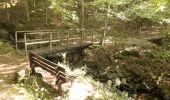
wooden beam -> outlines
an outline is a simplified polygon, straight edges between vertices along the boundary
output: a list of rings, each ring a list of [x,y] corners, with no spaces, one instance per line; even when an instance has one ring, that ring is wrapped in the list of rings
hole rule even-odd
[[[67,34],[67,50],[69,50],[69,31]]]
[[[50,54],[52,51],[52,36],[53,36],[51,32],[50,37],[49,43],[50,47]]]
[[[28,53],[27,50],[27,41],[26,37],[27,39],[26,34],[24,34],[24,39],[25,51],[26,55]]]
[[[18,43],[17,36],[17,32],[15,32],[15,48],[17,52],[18,46],[17,41]]]
[[[92,29],[92,44],[94,44],[94,31]]]

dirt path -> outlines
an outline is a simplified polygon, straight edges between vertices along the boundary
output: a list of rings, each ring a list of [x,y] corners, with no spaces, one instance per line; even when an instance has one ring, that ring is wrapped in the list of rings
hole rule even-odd
[[[10,94],[9,91],[12,90],[10,89],[16,85],[14,84],[16,80],[14,78],[15,74],[14,76],[14,73],[22,69],[24,69],[28,68],[28,62],[26,57],[24,56],[23,56],[16,54],[8,54],[6,55],[0,55],[0,100],[13,100],[15,99],[11,97],[13,97],[12,95],[8,95]]]

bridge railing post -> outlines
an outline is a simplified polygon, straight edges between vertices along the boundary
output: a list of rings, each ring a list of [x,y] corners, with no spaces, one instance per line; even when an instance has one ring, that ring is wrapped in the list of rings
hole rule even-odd
[[[84,29],[81,29],[81,47],[83,45],[83,41],[84,31],[86,29],[82,28]]]
[[[58,67],[56,70],[56,84],[58,87],[58,91],[59,95],[62,95],[63,93],[62,88],[62,84],[66,82],[67,80],[66,79],[66,75],[63,73],[65,73],[65,69],[61,67]]]
[[[18,47],[18,43],[16,42],[18,42],[17,37],[17,30],[15,33],[15,48],[17,52]]]
[[[32,53],[29,52],[29,59],[30,63],[31,73],[33,76],[35,73],[35,66],[33,62],[32,55],[33,57]]]
[[[26,35],[28,34],[24,33],[24,39],[25,51],[26,56],[28,54],[27,47],[27,39]]]
[[[53,36],[51,32],[50,34],[49,42],[50,48],[50,54],[52,51],[52,36]]]
[[[92,29],[91,33],[92,31],[92,44],[94,44],[94,30]]]
[[[67,50],[69,50],[69,31],[67,34]]]

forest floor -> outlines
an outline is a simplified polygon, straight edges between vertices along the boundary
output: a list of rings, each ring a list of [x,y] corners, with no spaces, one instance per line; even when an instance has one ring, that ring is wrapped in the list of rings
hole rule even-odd
[[[13,95],[9,93],[10,91],[15,85],[14,85],[16,81],[15,78],[15,72],[16,72],[22,69],[27,69],[28,67],[28,63],[27,58],[22,56],[23,55],[19,55],[17,54],[14,53],[10,54],[0,55],[0,100],[12,100],[10,99],[14,100],[15,99]]]
[[[18,98],[23,100],[24,99],[29,99],[25,96],[24,98],[24,94],[21,88],[17,90],[14,90],[15,86],[16,88],[17,79],[15,78],[16,74],[16,72],[18,72],[24,69],[29,69],[29,66],[28,59],[26,56],[20,55],[14,52],[12,53],[10,53],[2,55],[0,53],[0,100],[16,100]],[[91,55],[92,56],[88,55],[88,62],[89,64],[92,63],[92,65],[96,64],[96,60],[99,72],[101,73],[100,70],[100,65],[101,67],[101,68],[108,67],[113,68],[113,72],[114,71],[114,67],[115,65],[119,65],[121,68],[122,63],[125,63],[125,65],[129,65],[130,66],[134,64],[138,64],[135,62],[141,62],[147,65],[151,63],[153,64],[152,62],[148,62],[147,56],[148,52],[146,52],[146,54],[142,52],[143,55],[140,55],[141,51],[140,48],[138,51],[138,49],[134,51],[132,50],[121,53],[115,54],[114,51],[115,46],[111,47],[109,46],[105,46],[103,47],[90,50],[89,54],[93,54]],[[116,43],[115,43],[117,46],[116,51],[118,48],[125,49],[126,49],[126,47],[138,47],[142,46],[145,47],[141,50],[144,50],[149,48],[149,50],[154,50],[155,52],[155,46],[151,47],[150,47],[152,44],[145,39],[128,38],[126,39],[118,39]],[[35,71],[41,73],[43,77],[43,82],[45,78],[45,82],[48,83],[53,83],[50,85],[54,86],[55,81],[50,81],[54,79],[53,77],[49,77],[48,73],[45,72],[39,69]],[[159,51],[155,58],[169,58],[169,56],[167,57],[167,53],[165,49],[165,56],[163,51],[163,55],[161,50],[161,56],[160,54],[160,49],[157,51]],[[114,60],[109,58],[114,58],[118,59],[118,62],[114,63],[113,62]],[[139,69],[141,67],[137,67],[139,70],[139,73],[142,73],[143,76],[143,72],[140,72],[144,69]],[[127,68],[131,69],[135,69],[136,67],[132,68],[127,66]],[[37,89],[42,89],[42,87],[37,86]],[[136,57],[136,53],[139,54],[139,57]],[[152,70],[150,71],[149,69],[145,71],[152,72]],[[154,69],[159,68],[161,67],[160,66],[159,66]],[[137,61],[141,59],[143,60],[141,61]],[[130,61],[133,64],[129,64]],[[90,68],[94,68],[96,66],[94,66]],[[48,93],[51,95],[52,92]],[[169,65],[166,67],[169,68]],[[35,92],[35,88],[33,88]],[[153,65],[157,65],[157,62],[156,64]],[[161,69],[158,69],[158,70],[159,71]],[[4,46],[3,46],[4,48],[6,47]],[[40,91],[41,93],[43,92],[41,91]],[[12,93],[15,92],[15,94]],[[100,52],[95,52],[98,51]],[[33,95],[34,96],[36,93]]]
[[[22,78],[22,75],[26,75],[22,73],[29,70],[30,70],[29,67],[28,57],[24,55],[22,55],[15,53],[8,53],[10,54],[0,55],[0,100],[34,100],[35,96],[36,93],[31,93],[36,90],[39,86],[35,88],[35,87],[31,89],[34,89],[28,92],[24,86],[26,86],[27,85],[21,86],[19,79],[18,80],[20,73]],[[49,91],[53,92],[49,95],[52,97],[54,97],[53,94],[55,90],[50,88],[52,88],[56,88],[55,81],[55,77],[45,71],[40,68],[35,68],[36,72],[41,73],[41,74],[43,77],[43,81],[42,83],[38,83],[38,85],[42,84],[46,84],[47,87],[45,88],[49,88],[52,89]],[[34,80],[36,77],[32,76],[31,78],[31,76],[27,79],[29,80],[30,78],[32,83],[28,83],[28,84],[32,84]],[[40,90],[42,88],[41,86]],[[29,85],[31,86],[33,85]]]

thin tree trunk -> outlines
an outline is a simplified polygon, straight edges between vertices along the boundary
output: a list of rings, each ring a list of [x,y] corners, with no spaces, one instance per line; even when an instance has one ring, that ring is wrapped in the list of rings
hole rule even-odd
[[[25,9],[27,21],[29,24],[30,20],[30,14],[29,9],[28,0],[26,0],[24,1],[25,7]]]
[[[7,20],[8,24],[10,21],[10,16],[8,6],[7,2],[6,4],[6,8]]]
[[[98,44],[103,45],[104,45],[104,41],[107,33],[107,25],[108,21],[106,17],[106,19],[104,29],[104,30],[100,43]]]
[[[107,33],[108,24],[108,20],[110,12],[110,5],[108,5],[107,14],[105,20],[106,18],[104,26],[104,30],[100,43],[98,44],[103,45],[104,45],[104,41]]]
[[[81,27],[83,30],[84,26],[84,0],[81,0]]]
[[[81,46],[83,42],[83,38],[84,26],[84,0],[81,0]]]
[[[47,0],[45,0],[45,22],[47,26],[48,24],[48,18],[46,17],[48,17],[47,4]]]

